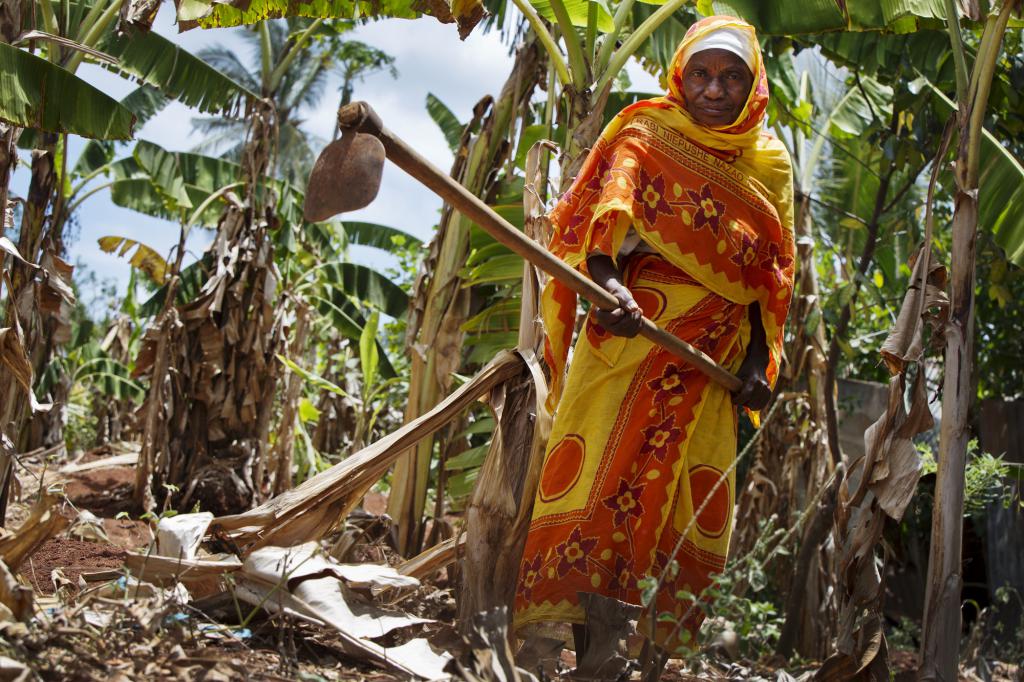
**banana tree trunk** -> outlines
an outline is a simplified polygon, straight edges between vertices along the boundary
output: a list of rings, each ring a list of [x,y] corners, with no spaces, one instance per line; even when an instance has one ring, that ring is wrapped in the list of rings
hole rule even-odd
[[[8,202],[10,177],[16,161],[16,143],[21,131],[15,127],[0,123],[0,237],[3,236],[8,226]],[[13,219],[13,209],[11,215]]]
[[[525,361],[519,375],[492,392],[490,404],[496,413],[496,428],[467,510],[465,555],[462,564],[462,588],[458,599],[460,628],[468,632],[476,614],[504,606],[511,613],[519,571],[550,428],[551,416],[546,411],[547,383],[539,362],[544,336],[540,322],[540,297],[544,282],[544,276],[529,263],[524,263],[518,342],[518,350]],[[524,198],[525,230],[536,241],[546,242],[549,236],[539,186],[547,176],[546,163],[540,168],[541,149],[537,147],[528,154]]]
[[[271,208],[275,203],[261,180],[269,169],[278,134],[276,110],[269,98],[256,103],[250,117],[249,141],[242,157],[247,192],[244,203],[232,203],[221,218],[211,249],[218,265],[196,300],[176,307],[175,316],[183,327],[160,359],[155,356],[161,334],[151,330],[137,363],[136,373],[156,373],[157,363],[167,361],[170,393],[163,397],[162,381],[151,381],[146,408],[155,400],[164,417],[147,421],[143,440],[154,448],[140,457],[140,469],[151,466],[152,478],[148,486],[140,479],[142,485],[180,507],[189,507],[198,501],[203,509],[220,514],[235,513],[251,506],[260,481],[253,480],[256,470],[266,471],[268,436],[279,371],[276,354],[282,347],[280,312],[274,308],[277,276],[268,232],[278,221]],[[141,490],[136,497],[151,504],[161,501]]]
[[[967,445],[971,437],[969,418],[971,406],[976,396],[972,375],[974,368],[974,308],[976,248],[978,222],[979,158],[982,141],[982,124],[995,69],[1014,0],[1004,0],[998,17],[989,17],[979,48],[973,75],[967,82],[965,69],[961,74],[959,110],[959,141],[954,173],[955,179],[954,210],[952,227],[951,276],[949,319],[945,330],[946,350],[939,451],[924,616],[922,631],[920,680],[955,681],[958,677],[958,660],[961,629],[962,542]],[[963,51],[958,29],[951,22],[950,29],[954,51]],[[965,92],[970,92],[971,98],[961,97]]]
[[[43,134],[41,148],[33,150],[30,184],[23,212],[17,247],[22,257],[33,263],[37,263],[43,246],[45,220],[56,181],[56,171],[54,161],[57,136],[53,134]],[[9,270],[8,293],[4,319],[9,326],[17,319],[21,327],[23,347],[31,354],[40,342],[40,313],[34,271],[26,265],[13,261]],[[15,451],[25,451],[29,433],[26,427],[30,414],[30,401],[6,367],[0,365],[0,389],[4,397],[0,415],[0,426],[15,445]],[[13,475],[13,460],[6,459],[0,472],[0,526],[4,522],[9,489]]]
[[[292,468],[294,459],[295,432],[303,379],[293,372],[288,375],[283,401],[283,409],[278,436],[270,461],[273,468],[271,476],[271,496],[275,496],[292,487]],[[290,358],[299,358],[305,354],[309,330],[309,307],[301,302],[297,305],[293,337],[289,352]],[[257,481],[261,480],[262,476],[257,475]]]
[[[11,172],[16,164],[16,144],[22,130],[5,123],[0,123],[0,237],[4,236],[7,226],[7,204]],[[0,42],[9,43],[17,39],[21,32],[22,22],[22,2],[3,0],[0,3]],[[0,424],[0,430],[4,425]]]
[[[426,264],[425,278],[417,285],[418,295],[414,296],[414,325],[410,330],[411,364],[410,399],[405,415],[406,423],[427,412],[446,396],[451,388],[452,374],[461,364],[462,325],[467,318],[469,309],[469,291],[463,287],[459,274],[469,254],[470,222],[458,213],[446,210]],[[516,114],[529,100],[543,70],[539,48],[531,41],[518,51],[512,71],[475,140],[469,146],[465,156],[458,154],[451,174],[477,196],[486,196],[494,169],[500,166],[508,152],[507,138]],[[397,462],[394,470],[388,511],[396,523],[396,543],[400,553],[408,557],[418,552],[423,536],[423,516],[434,441],[426,439]]]

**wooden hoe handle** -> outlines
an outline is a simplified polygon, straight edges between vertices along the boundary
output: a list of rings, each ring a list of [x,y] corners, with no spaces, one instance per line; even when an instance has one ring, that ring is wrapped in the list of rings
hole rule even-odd
[[[388,158],[410,175],[432,190],[461,213],[476,223],[499,242],[600,308],[606,310],[615,310],[619,304],[612,294],[553,255],[545,248],[501,217],[480,199],[416,152],[385,127],[376,112],[365,102],[355,102],[339,109],[338,116],[339,126],[378,137],[384,146]],[[639,335],[665,348],[694,366],[714,381],[733,393],[740,390],[742,382],[703,352],[659,327],[644,316]]]

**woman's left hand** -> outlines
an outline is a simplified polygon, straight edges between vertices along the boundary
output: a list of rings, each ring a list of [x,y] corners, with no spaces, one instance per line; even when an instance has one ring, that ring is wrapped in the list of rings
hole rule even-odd
[[[736,405],[758,411],[766,407],[771,397],[771,390],[764,369],[755,362],[745,361],[737,374],[738,378],[743,382],[740,390],[733,394],[733,401]]]

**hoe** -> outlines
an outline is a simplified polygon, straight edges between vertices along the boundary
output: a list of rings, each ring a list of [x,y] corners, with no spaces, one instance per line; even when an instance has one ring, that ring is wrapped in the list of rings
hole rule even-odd
[[[564,263],[535,241],[506,221],[476,196],[421,156],[384,126],[376,112],[365,102],[356,102],[340,108],[338,116],[342,137],[327,146],[316,161],[309,180],[304,209],[306,219],[315,222],[364,207],[373,201],[379,190],[385,158],[389,159],[511,250],[602,309],[612,310],[618,307],[616,299],[596,283]],[[642,321],[640,335],[661,346],[694,366],[726,389],[736,393],[741,387],[741,381],[700,350],[662,329],[645,317]]]

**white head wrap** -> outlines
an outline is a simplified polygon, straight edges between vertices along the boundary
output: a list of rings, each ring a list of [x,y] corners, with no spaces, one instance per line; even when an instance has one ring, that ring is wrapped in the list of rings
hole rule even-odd
[[[739,56],[746,64],[752,73],[755,71],[755,51],[750,42],[750,37],[738,28],[724,27],[710,33],[692,44],[683,56],[683,65],[687,62],[692,55],[698,52],[710,49],[723,49]]]

